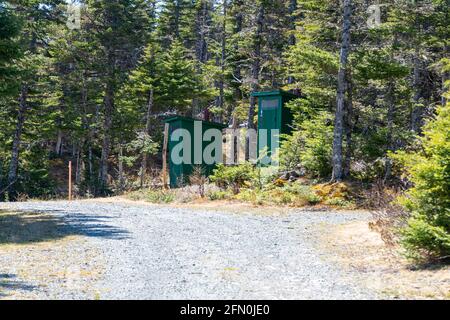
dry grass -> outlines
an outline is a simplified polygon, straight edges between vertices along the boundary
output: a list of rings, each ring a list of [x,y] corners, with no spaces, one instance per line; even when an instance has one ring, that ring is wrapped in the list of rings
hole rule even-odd
[[[76,235],[70,235],[60,231],[60,226],[64,223],[61,219],[43,214],[12,212],[0,212],[0,299],[29,299],[56,298],[45,295],[46,288],[52,286],[68,292],[84,292],[94,300],[96,292],[91,292],[91,284],[103,274],[103,264],[102,257],[96,249],[90,248],[85,245],[86,241],[83,237]]]
[[[335,226],[325,225],[321,227],[319,243],[322,249],[326,250],[331,260],[347,268],[356,269],[361,276],[361,280],[366,287],[374,290],[390,298],[403,299],[450,299],[450,266],[437,265],[417,267],[412,266],[400,255],[398,247],[389,247],[382,239],[379,233],[372,231],[366,222],[356,222],[348,224]]]

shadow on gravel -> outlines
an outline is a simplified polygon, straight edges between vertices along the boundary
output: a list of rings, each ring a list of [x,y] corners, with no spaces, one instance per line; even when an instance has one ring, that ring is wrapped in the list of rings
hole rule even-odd
[[[19,290],[26,291],[32,291],[36,289],[36,287],[31,285],[26,284],[22,282],[18,281],[16,276],[11,274],[0,274],[0,298],[6,297],[9,295],[8,291],[15,291]]]
[[[9,212],[0,210],[0,244],[27,244],[37,242],[42,242],[56,240],[70,236],[76,236],[99,237],[118,240],[128,238],[128,233],[126,230],[114,227],[107,224],[107,220],[111,217],[101,216],[91,216],[87,214],[71,213],[70,216],[59,216],[54,214],[58,212],[53,211],[51,215],[45,212]]]
[[[441,270],[446,269],[449,267],[450,263],[450,257],[445,257],[445,258],[439,261],[434,261],[421,263],[413,265],[410,265],[409,268],[412,271],[437,271]]]

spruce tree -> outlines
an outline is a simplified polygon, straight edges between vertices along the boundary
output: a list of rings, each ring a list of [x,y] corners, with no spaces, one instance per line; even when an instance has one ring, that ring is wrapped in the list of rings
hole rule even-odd
[[[116,107],[115,103],[117,91],[126,78],[126,73],[136,65],[138,53],[143,49],[149,35],[148,30],[150,23],[145,1],[115,0],[111,1],[87,1],[88,8],[92,23],[87,26],[88,31],[92,34],[91,40],[102,53],[97,59],[98,70],[103,81],[103,125],[102,132],[103,138],[99,177],[100,193],[108,193],[109,159],[112,147],[113,129],[113,121]]]

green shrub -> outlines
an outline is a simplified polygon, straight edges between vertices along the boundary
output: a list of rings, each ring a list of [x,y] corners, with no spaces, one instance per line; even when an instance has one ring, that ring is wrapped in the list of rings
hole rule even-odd
[[[286,191],[281,188],[277,188],[269,190],[265,190],[261,193],[263,202],[270,203],[268,204],[283,205],[287,205],[292,203],[293,199],[293,194],[290,193]]]
[[[160,190],[149,190],[147,196],[148,201],[154,203],[171,203],[175,201],[175,196],[172,192],[168,191]]]
[[[234,194],[238,194],[242,188],[246,187],[250,187],[255,184],[255,182],[257,175],[256,171],[252,164],[246,163],[241,165],[235,166],[226,166],[220,163],[214,172],[212,176],[210,176],[210,180],[223,190],[231,190]]]
[[[226,200],[231,198],[233,196],[227,191],[213,191],[209,193],[207,195],[208,199],[212,201]]]
[[[308,195],[307,194],[306,198],[309,203],[309,204],[313,205],[318,204],[321,202],[322,202],[322,198],[316,194],[314,193],[312,193]]]
[[[325,203],[326,205],[339,207],[344,208],[351,208],[354,206],[353,203],[347,200],[340,198],[332,198],[325,201]]]
[[[446,257],[450,255],[450,130],[450,103],[446,106],[439,108],[436,119],[430,122],[425,126],[424,135],[421,139],[421,147],[419,151],[413,152],[399,152],[390,156],[405,166],[408,178],[413,183],[414,187],[410,189],[405,197],[401,198],[400,202],[412,216],[407,226],[402,232],[402,242],[407,251],[408,256],[415,259]]]
[[[295,197],[294,201],[298,201],[299,199],[304,200],[309,204],[313,205],[321,202],[322,198],[318,195],[315,192],[310,186],[303,185],[297,182],[292,184],[285,186],[284,190],[294,195],[295,195]]]
[[[248,202],[255,204],[261,205],[265,202],[263,200],[264,198],[262,194],[261,190],[255,189],[245,189],[247,190],[242,190],[240,193],[235,196],[236,199],[241,201]]]

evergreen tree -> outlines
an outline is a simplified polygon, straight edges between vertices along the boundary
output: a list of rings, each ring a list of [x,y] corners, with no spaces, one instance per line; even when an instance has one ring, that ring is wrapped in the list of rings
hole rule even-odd
[[[88,24],[87,29],[92,35],[92,40],[103,54],[97,57],[97,62],[103,82],[104,93],[103,100],[103,132],[102,153],[100,163],[99,182],[102,194],[108,191],[108,183],[109,159],[112,146],[111,144],[116,94],[120,86],[126,78],[127,71],[134,67],[140,52],[148,39],[149,18],[145,1],[116,0],[112,1],[87,1],[89,13],[95,22]]]
[[[23,55],[16,62],[17,73],[15,77],[19,88],[16,96],[4,104],[9,110],[9,117],[14,116],[10,119],[13,124],[12,142],[10,151],[7,181],[9,199],[15,199],[20,189],[26,187],[26,175],[20,175],[20,156],[24,142],[24,135],[36,136],[40,129],[27,125],[33,123],[33,116],[40,117],[44,112],[39,108],[42,104],[40,93],[48,88],[45,84],[48,77],[46,70],[50,60],[47,55],[48,41],[51,37],[52,27],[60,20],[61,12],[59,8],[60,0],[48,1],[44,5],[39,1],[15,1],[10,4],[23,22],[23,27],[19,41]],[[38,144],[44,141],[37,140],[32,143],[29,148],[39,148]],[[27,171],[28,176],[34,172],[30,166]],[[42,181],[47,173],[43,173]],[[29,129],[36,132],[28,132]]]
[[[409,196],[403,199],[403,203],[412,216],[403,232],[403,243],[410,257],[420,260],[434,258],[448,258],[450,251],[450,215],[448,209],[450,205],[449,183],[450,179],[450,135],[448,129],[450,125],[450,105],[446,104],[437,110],[437,117],[426,125],[424,129],[424,136],[421,140],[422,150],[415,152],[400,152],[393,157],[404,163],[407,169],[409,179],[415,186],[407,192]]]
[[[205,93],[201,91],[202,87],[198,76],[195,71],[195,66],[186,49],[179,41],[174,41],[168,51],[163,55],[160,72],[161,76],[158,90],[161,92],[159,99],[161,105],[165,106],[166,111],[184,114],[189,113],[193,98],[200,97]]]
[[[7,130],[8,122],[4,120],[8,118],[7,112],[4,112],[11,96],[13,97],[17,94],[18,84],[15,79],[15,75],[17,74],[17,69],[14,65],[14,59],[20,58],[20,49],[19,45],[15,39],[19,34],[21,26],[18,17],[13,14],[13,12],[6,2],[2,1],[0,4],[0,120],[0,126]],[[5,190],[3,190],[5,164],[3,154],[4,150],[0,150],[0,199],[2,199]],[[5,130],[1,130],[0,135],[0,141],[4,141],[8,138]]]
[[[14,13],[12,9],[5,1],[1,1],[0,4],[0,94],[3,95],[8,93],[9,94],[17,87],[14,76],[17,72],[17,68],[13,65],[13,60],[20,57],[20,48],[19,43],[15,39],[19,34],[21,30],[21,24],[19,18]]]
[[[163,0],[161,6],[161,11],[158,20],[158,36],[162,46],[165,49],[169,47],[174,40],[179,40],[186,48],[193,49],[195,41],[194,29],[196,17],[195,10],[195,5],[197,1],[183,0]]]

